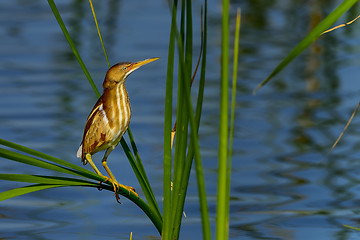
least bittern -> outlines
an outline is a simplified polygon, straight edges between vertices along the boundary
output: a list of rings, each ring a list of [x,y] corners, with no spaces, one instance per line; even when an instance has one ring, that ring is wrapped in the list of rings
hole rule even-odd
[[[103,84],[103,93],[96,103],[89,115],[86,122],[82,141],[77,153],[77,157],[81,158],[84,165],[88,162],[97,174],[103,177],[113,185],[117,201],[119,198],[117,192],[120,186],[125,188],[134,193],[134,188],[120,184],[119,184],[109,168],[107,164],[107,159],[109,155],[119,143],[123,135],[126,131],[129,125],[131,114],[130,103],[127,90],[126,91],[125,84],[126,78],[135,70],[144,65],[158,59],[159,58],[153,58],[133,63],[129,62],[122,62],[112,66],[107,72]],[[105,149],[106,151],[102,160],[102,164],[109,176],[110,177],[103,176],[94,163],[91,158],[92,155]]]

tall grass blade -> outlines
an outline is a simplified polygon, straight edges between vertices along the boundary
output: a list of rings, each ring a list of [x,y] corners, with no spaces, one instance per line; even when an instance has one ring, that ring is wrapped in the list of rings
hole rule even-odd
[[[72,50],[82,69],[89,82],[97,96],[98,97],[102,96],[101,95],[96,87],[96,86],[90,75],[73,41],[70,36],[69,32],[68,32],[66,27],[56,6],[53,0],[48,0],[49,5],[60,27]]]
[[[105,178],[91,172],[87,174],[87,170],[80,171],[63,166],[51,163],[29,156],[23,154],[0,148],[0,157],[11,160],[34,166],[50,170],[82,177],[98,181],[104,182]],[[0,174],[0,179],[22,182],[33,182],[59,185],[64,186],[83,186],[100,187],[113,192],[113,187],[111,183],[107,182],[107,185],[100,184],[79,179],[47,176],[38,176],[15,174]],[[158,209],[146,204],[142,199],[133,194],[129,194],[128,189],[120,187],[118,193],[129,199],[144,210],[151,220],[157,222],[157,228],[161,230],[162,219]],[[2,197],[3,200],[30,192],[36,191],[48,188],[40,186],[39,188],[25,188],[10,190],[9,194],[13,194],[6,197]],[[2,140],[2,143],[6,143],[6,145],[15,147],[20,149],[24,149],[28,152],[33,152],[39,155],[44,155],[48,158],[53,159],[57,159],[55,158],[38,152],[21,146],[4,140]],[[130,150],[127,151],[131,154]]]
[[[200,84],[198,100],[196,111],[196,116],[194,117],[190,91],[193,78],[191,77],[192,57],[192,21],[191,0],[182,1],[180,32],[178,32],[176,25],[172,23],[172,33],[176,36],[179,55],[179,63],[178,67],[179,71],[178,86],[177,127],[178,131],[175,143],[174,170],[174,180],[172,198],[171,204],[172,214],[172,220],[170,224],[173,228],[169,238],[162,239],[179,239],[179,235],[182,216],[188,184],[192,162],[195,155],[196,168],[199,191],[200,206],[202,215],[203,229],[204,239],[211,239],[211,235],[205,189],[205,184],[203,176],[197,133],[200,120],[204,86],[206,61],[202,60],[202,67],[200,79]],[[190,143],[188,147],[188,154],[185,156],[187,145],[187,133],[190,122]],[[171,140],[170,124],[167,130]],[[168,149],[171,154],[171,144],[169,144]],[[206,51],[206,47],[202,51],[200,55]],[[179,147],[185,147],[179,151]],[[184,46],[184,39],[185,41],[185,49]],[[173,13],[173,20],[175,18]],[[199,65],[200,59],[197,65]]]
[[[177,33],[177,42],[179,55],[178,74],[178,85],[177,108],[177,136],[175,139],[175,149],[173,173],[174,174],[173,185],[173,196],[177,196],[172,198],[172,212],[173,225],[174,225],[171,239],[179,239],[179,234],[180,230],[184,204],[186,195],[187,181],[185,180],[186,186],[183,185],[185,179],[188,179],[190,172],[191,164],[189,168],[186,164],[186,151],[188,144],[188,131],[189,123],[188,106],[186,103],[186,91],[190,90],[191,74],[192,50],[192,22],[191,1],[183,0],[182,2],[181,27],[184,28],[184,34],[182,37],[182,29],[180,30],[180,34]],[[186,47],[185,49],[183,40],[185,39]],[[188,82],[188,85],[185,85],[184,82]],[[186,60],[187,60],[191,63],[189,64]],[[189,87],[189,89],[184,88]]]
[[[203,169],[200,156],[200,149],[197,149],[195,160],[195,168],[197,180],[199,196],[200,209],[201,213],[202,225],[203,239],[208,240],[212,239],[211,236],[211,232],[207,201],[206,194],[205,179],[204,181]],[[203,35],[202,33],[203,39],[203,50],[202,57],[203,55],[202,61],[199,86],[197,104],[195,114],[195,126],[196,134],[198,134],[202,109],[203,97],[204,93],[205,81],[206,63],[207,39],[207,0],[205,0],[205,7],[203,20],[204,22]],[[193,142],[197,139],[193,138]]]
[[[280,63],[271,73],[265,80],[258,85],[254,91],[255,93],[275,76],[283,69],[293,60],[301,53],[312,43],[325,31],[330,28],[331,25],[335,23],[335,21],[339,19],[345,12],[355,4],[359,0],[345,0],[333,11],[321,22],[293,49]]]
[[[239,41],[240,23],[241,16],[240,9],[238,9],[237,12],[234,43],[233,62],[233,67],[232,86],[231,103],[230,124],[229,137],[228,158],[226,186],[226,197],[225,201],[226,205],[225,207],[226,211],[226,218],[225,222],[229,223],[229,217],[230,195],[231,180],[232,158],[233,141],[234,133],[235,112],[236,100],[236,88],[237,84],[238,54]],[[227,233],[227,237],[228,235],[229,227],[225,225]]]
[[[190,86],[194,78],[194,75],[190,84],[186,80],[182,81],[185,94],[184,95],[189,113],[191,132],[191,137],[182,178],[179,196],[181,196],[179,203],[179,206],[176,219],[174,225],[177,226],[181,223],[181,214],[184,206],[192,162],[195,155],[195,166],[198,189],[202,223],[203,239],[211,239],[211,233],[208,210],[205,188],[205,184],[198,142],[198,132],[201,114],[205,78],[206,56],[206,46],[207,24],[206,20],[207,2],[205,2],[205,30],[203,30],[203,24],[201,24],[202,32],[202,52],[203,56],[202,63],[198,97],[195,116],[194,118],[193,113],[190,94]],[[179,61],[179,69],[184,72],[188,71],[187,66],[183,61]],[[183,52],[183,46],[180,38],[178,41],[179,52]],[[177,240],[178,234],[174,236]],[[202,13],[200,17],[204,17]]]
[[[127,144],[123,138],[122,138],[120,142],[121,146],[122,146],[132,168],[135,174],[135,175],[139,182],[140,186],[146,186],[146,185],[145,181],[136,165],[136,162],[134,157]],[[157,204],[153,204],[155,203],[151,204],[150,203],[150,207],[157,218],[162,219],[162,217],[160,211],[157,207]],[[143,191],[144,194],[146,199],[152,199],[151,195],[148,194],[150,194],[149,191]]]
[[[15,181],[19,181],[13,178],[17,176],[19,180],[25,182],[35,182],[33,183],[49,181],[46,184],[42,183],[32,185],[14,189],[3,192],[0,193],[0,201],[1,201],[29,193],[46,189],[58,187],[73,186],[78,186],[99,187],[97,184],[85,181],[78,180],[76,179],[55,177],[51,176],[37,176],[33,175],[13,174],[0,174],[0,179]],[[125,196],[130,194],[126,188],[120,189],[119,193],[126,197],[135,203],[138,207],[144,211],[144,212],[149,218],[160,233],[161,233],[162,221],[153,211],[144,201],[133,194],[130,196]],[[112,190],[112,186],[102,186],[108,190]]]
[[[344,224],[343,226],[347,228],[354,229],[352,230],[360,231],[360,228],[355,227],[347,225]]]
[[[32,192],[55,187],[66,186],[79,186],[100,187],[113,192],[113,186],[109,183],[108,185],[104,185],[79,179],[49,176],[43,176],[19,174],[0,174],[0,179],[21,182],[41,183],[39,184],[15,189],[0,193],[0,201],[21,195]],[[86,177],[99,181],[105,181],[105,178],[95,175],[95,177],[89,176],[84,176],[83,173],[78,171],[61,166],[18,153],[3,149],[0,148],[0,157],[7,159],[12,160],[42,168],[72,175]],[[161,234],[162,219],[160,214],[158,214],[157,209],[155,209],[149,205],[136,195],[132,193],[129,195],[128,189],[120,187],[117,192],[133,202],[142,209],[154,224]]]
[[[202,109],[204,92],[205,84],[206,67],[207,51],[207,0],[205,0],[204,13],[203,17],[202,32],[202,56],[201,63],[200,78],[199,85],[197,102],[195,114],[195,119],[197,126],[198,129],[199,127]]]
[[[144,166],[143,166],[141,158],[136,145],[135,142],[134,138],[130,129],[127,130],[129,138],[135,157],[135,163],[138,170],[142,178],[144,179],[145,183],[145,187],[150,194],[151,194],[153,199],[155,199],[153,192],[146,173],[145,170]]]
[[[0,201],[6,200],[12,198],[29,193],[46,189],[54,188],[59,187],[63,187],[64,185],[43,184],[42,184],[34,184],[36,185],[32,185],[24,187],[14,189],[3,192],[0,192]]]
[[[184,108],[188,111],[181,114],[187,114],[190,124],[190,142],[183,172],[178,193],[174,191],[174,196],[178,196],[178,201],[175,202],[176,206],[172,208],[176,209],[174,220],[174,231],[171,239],[179,239],[179,233],[186,194],[192,162],[195,155],[196,173],[199,193],[199,197],[202,220],[203,228],[203,235],[204,239],[211,239],[211,234],[206,197],[205,188],[205,184],[202,170],[201,159],[197,133],[199,124],[200,123],[195,121],[191,99],[190,89],[191,81],[191,65],[187,64],[186,56],[192,56],[192,48],[189,47],[185,49],[185,59],[179,53],[179,71],[184,78],[179,79],[181,85],[178,87],[182,89],[182,97],[185,102]],[[186,44],[192,44],[192,27],[186,27]],[[178,48],[180,53],[184,51],[183,43],[181,38],[178,34]],[[191,14],[191,1],[187,1],[187,6],[189,6],[186,10],[187,14]],[[187,24],[192,24],[191,18],[187,15]],[[203,103],[201,99],[198,103]],[[200,116],[196,119],[200,120]]]
[[[103,40],[101,34],[100,30],[96,16],[94,8],[91,0],[89,0],[89,5],[90,3],[91,10],[93,14],[94,19],[96,26],[99,38],[103,49],[106,60],[108,67],[109,69],[110,67],[110,65],[108,57],[106,51]]]
[[[5,149],[1,148],[0,149],[0,157],[11,160],[34,166],[50,170],[69,174],[79,176],[83,176],[85,175],[81,172],[58,165],[51,163],[29,156],[25,155]],[[97,180],[102,181],[106,180],[102,177],[97,175],[95,176],[88,176],[91,178]]]
[[[174,225],[179,227],[181,224],[181,218],[182,212],[184,205],[189,178],[192,162],[193,158],[195,157],[197,180],[198,185],[200,206],[202,219],[204,239],[211,239],[210,225],[209,220],[208,212],[205,189],[205,183],[203,175],[203,170],[201,162],[200,150],[199,146],[198,137],[197,130],[198,132],[198,123],[195,122],[195,117],[194,117],[190,91],[190,81],[186,81],[189,79],[185,79],[180,82],[183,84],[184,93],[183,97],[186,102],[186,108],[188,111],[187,113],[189,117],[190,127],[190,136],[191,138],[189,147],[189,151],[186,159],[185,166],[181,183],[180,187],[180,191],[178,204]],[[182,72],[184,76],[188,70],[188,69],[182,57],[179,62],[179,67]],[[179,239],[179,229],[175,229],[173,237],[175,239]],[[180,39],[178,39],[178,44],[179,52],[183,51],[183,47],[182,43]]]
[[[239,8],[237,12],[234,43],[233,62],[232,88],[231,105],[230,125],[229,138],[229,152],[228,154],[229,162],[228,168],[230,171],[231,167],[231,162],[233,145],[234,129],[235,118],[236,96],[237,79],[238,63],[239,41],[240,26],[241,22],[241,13]],[[230,172],[228,172],[227,176],[230,177]],[[230,178],[229,177],[228,185],[230,184]]]
[[[220,127],[219,131],[218,170],[218,183],[217,198],[216,221],[216,239],[219,240],[228,239],[228,235],[227,208],[227,180],[228,146],[228,120],[229,92],[228,94],[229,86],[229,55],[228,57],[229,49],[229,0],[222,0],[222,27],[221,46],[222,44],[221,53],[221,76],[220,99]]]
[[[3,180],[20,182],[33,183],[44,184],[48,184],[72,186],[86,186],[99,187],[99,184],[92,182],[74,178],[59,177],[51,176],[32,175],[22,174],[0,174],[0,179]]]
[[[82,172],[84,177],[92,178],[98,180],[98,175],[84,168],[78,166],[69,162],[49,155],[35,150],[15,143],[2,139],[0,139],[0,144],[19,151],[38,157],[57,164],[60,165],[73,169],[79,172]]]
[[[177,129],[177,135],[175,139],[175,146],[173,166],[173,179],[171,205],[171,209],[172,213],[171,215],[172,231],[169,239],[178,239],[177,236],[179,232],[181,223],[178,216],[182,214],[181,203],[182,200],[180,194],[180,183],[183,176],[187,144],[187,137],[188,129],[187,116],[183,113],[186,112],[184,104],[183,94],[183,90],[181,82],[185,77],[183,73],[178,64],[177,99],[176,117]],[[186,7],[185,0],[181,0],[180,29],[180,35],[176,31],[176,39],[178,42],[183,40],[185,36],[185,15]],[[182,51],[178,51],[178,62],[183,61],[185,54],[183,49]]]
[[[159,216],[161,219],[161,213],[156,200],[152,189],[146,173],[143,165],[138,151],[132,134],[131,130],[128,128],[127,132],[130,140],[133,151],[135,155],[135,160],[134,162],[136,166],[136,171],[139,172],[139,176],[137,176],[137,178],[142,190],[144,193],[145,197],[150,205],[154,208],[156,212]]]
[[[165,103],[164,124],[164,145],[163,176],[163,226],[162,239],[170,239],[172,223],[172,219],[171,217],[172,213],[171,200],[172,197],[171,192],[171,170],[172,166],[171,145],[172,145],[171,140],[172,113],[173,83],[174,63],[175,45],[176,24],[177,8],[177,0],[174,0],[173,3],[171,13],[172,13],[168,55],[167,71],[166,82]]]
[[[175,147],[174,162],[173,183],[174,181],[173,191],[176,195],[177,187],[176,183],[180,182],[182,176],[184,165],[186,152],[188,131],[188,120],[187,115],[183,113],[186,112],[184,104],[185,105],[183,97],[183,91],[181,82],[187,77],[183,75],[183,71],[178,70],[178,78],[177,101],[177,110],[176,114],[177,130],[177,136],[175,139]],[[185,17],[185,11],[186,7],[185,0],[183,0],[181,6],[181,29],[185,28],[184,27]],[[177,41],[183,42],[183,40],[185,33],[181,33],[186,30],[181,30],[180,35],[181,36],[177,36]],[[179,62],[183,60],[185,54],[184,51],[180,52],[179,50],[178,54]],[[172,200],[177,201],[175,198]]]

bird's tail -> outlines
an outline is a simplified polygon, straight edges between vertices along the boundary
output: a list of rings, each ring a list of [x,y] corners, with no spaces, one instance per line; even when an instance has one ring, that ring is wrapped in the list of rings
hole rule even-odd
[[[79,159],[80,157],[83,164],[84,165],[88,164],[87,163],[87,160],[86,159],[83,155],[83,145],[81,144],[77,152],[77,156]]]

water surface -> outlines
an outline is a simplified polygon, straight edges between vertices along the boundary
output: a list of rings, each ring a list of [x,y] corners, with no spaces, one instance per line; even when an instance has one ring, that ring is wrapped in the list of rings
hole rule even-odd
[[[347,133],[328,159],[322,159],[342,129],[358,101],[358,83],[360,50],[358,46],[360,35],[356,23],[328,34],[316,42],[283,72],[253,97],[252,91],[293,47],[325,16],[338,5],[339,1],[245,1],[232,1],[230,29],[233,34],[236,8],[242,7],[238,94],[236,116],[230,214],[230,239],[358,239],[359,233],[343,227],[343,223],[358,227],[359,198],[358,177],[360,167],[359,156],[359,120],[355,118]],[[0,2],[0,137],[38,150],[80,165],[76,155],[86,118],[97,98],[81,70],[45,1],[26,1],[16,0]],[[162,200],[162,145],[164,97],[170,16],[169,8],[166,1],[113,1],[94,2],[105,44],[112,64],[122,61],[136,61],[151,57],[161,57],[158,61],[143,67],[128,78],[127,85],[131,100],[133,116],[130,125],[158,201]],[[110,192],[99,192],[95,189],[75,188],[63,188],[38,192],[1,202],[0,207],[0,237],[4,239],[129,239],[130,232],[134,232],[134,239],[160,239],[156,230],[144,214],[125,198],[119,207]],[[212,225],[214,228],[216,205],[217,136],[219,121],[219,91],[221,12],[221,2],[212,0],[209,4],[209,27],[207,80],[200,137]],[[71,35],[96,84],[100,89],[107,67],[88,2],[67,0],[56,2]],[[183,222],[181,239],[201,239],[201,230],[195,177],[192,173],[185,210],[188,217]],[[123,152],[120,147],[109,156],[109,164],[120,182],[133,186],[142,194]],[[2,173],[51,174],[44,170],[26,166],[1,159],[0,168]],[[199,50],[199,33],[200,2],[193,2],[195,55]],[[359,9],[358,5],[338,22],[346,22],[355,17]],[[0,182],[0,190],[4,191],[21,185],[14,183]],[[101,159],[101,154],[97,154],[95,159]]]

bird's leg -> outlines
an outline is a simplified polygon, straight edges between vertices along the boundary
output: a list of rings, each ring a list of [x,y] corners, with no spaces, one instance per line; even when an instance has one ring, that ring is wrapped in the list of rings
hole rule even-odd
[[[109,177],[103,175],[98,169],[94,163],[91,158],[91,154],[89,153],[85,156],[88,163],[89,161],[89,163],[95,172],[97,174],[105,178],[107,180],[105,181],[110,181]]]
[[[124,184],[119,184],[109,168],[107,164],[107,158],[111,152],[115,147],[115,146],[107,149],[104,156],[102,160],[102,164],[109,176],[112,183],[114,187],[114,191],[116,196],[116,199],[119,200],[119,198],[117,194],[117,191],[119,188],[120,187],[127,189],[129,191],[129,195],[132,191],[137,197],[138,195],[133,187],[122,185]]]

